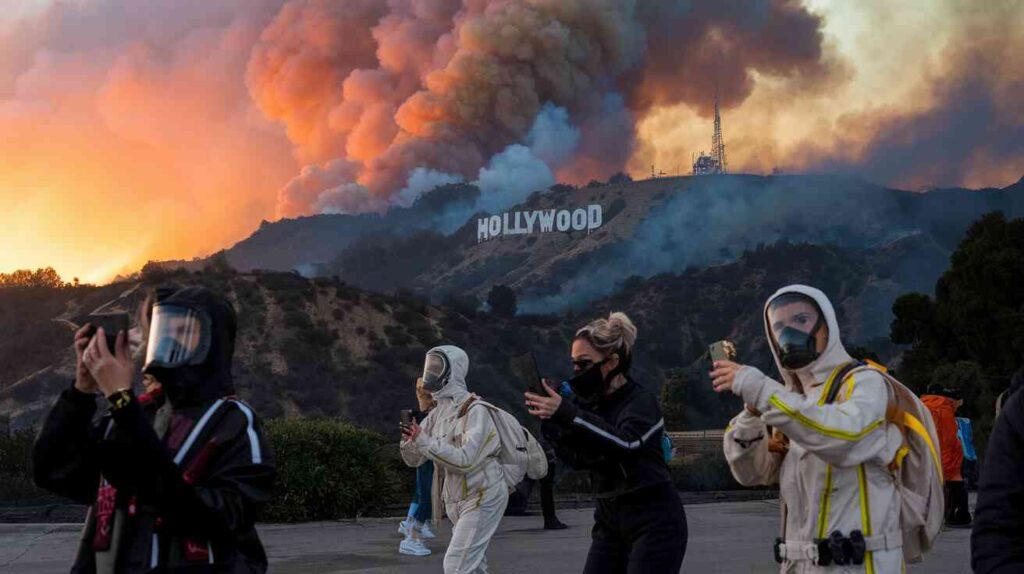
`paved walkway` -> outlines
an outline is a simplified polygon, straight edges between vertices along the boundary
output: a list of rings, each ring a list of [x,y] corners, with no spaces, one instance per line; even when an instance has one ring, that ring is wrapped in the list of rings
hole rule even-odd
[[[292,525],[264,525],[259,529],[271,561],[270,571],[291,574],[324,574],[338,572],[365,572],[375,574],[441,572],[441,561],[448,533],[442,528],[438,539],[430,543],[436,554],[425,558],[401,556],[397,551],[400,539],[396,531],[397,520],[368,520]],[[690,536],[683,573],[774,573],[778,571],[771,557],[771,544],[777,530],[778,505],[773,501],[690,505],[686,507]],[[542,530],[540,517],[505,518],[488,554],[492,571],[498,574],[539,574],[581,571],[589,544],[590,510],[564,510],[559,517],[571,526],[568,530],[551,532]],[[0,572],[23,574],[68,572],[80,527],[47,525],[0,525]],[[941,535],[937,547],[922,564],[909,566],[907,571],[913,574],[969,574],[969,530],[948,530]]]

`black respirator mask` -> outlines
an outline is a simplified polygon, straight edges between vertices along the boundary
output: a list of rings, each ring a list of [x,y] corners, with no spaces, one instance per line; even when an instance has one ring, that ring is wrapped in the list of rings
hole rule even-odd
[[[610,359],[608,358],[593,364],[586,369],[576,374],[568,381],[571,388],[582,403],[594,404],[604,396],[611,381],[619,374],[625,371],[628,366],[628,359],[620,359],[618,366],[606,375],[602,374],[601,367]]]
[[[796,370],[803,369],[817,360],[820,356],[817,347],[817,336],[825,322],[821,311],[816,302],[809,298],[793,297],[776,304],[780,308],[784,308],[790,305],[803,304],[813,308],[814,317],[807,316],[813,311],[807,310],[788,317],[783,321],[791,323],[803,320],[805,323],[814,320],[809,332],[788,324],[775,332],[776,327],[772,328],[778,348],[779,360],[782,367],[788,370]]]
[[[601,361],[574,375],[569,381],[569,385],[573,391],[580,400],[587,403],[596,401],[603,395],[606,384],[606,379],[601,371],[601,367],[605,361]]]

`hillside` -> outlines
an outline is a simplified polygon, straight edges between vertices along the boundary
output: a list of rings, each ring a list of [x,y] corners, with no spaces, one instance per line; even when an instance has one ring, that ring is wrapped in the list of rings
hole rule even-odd
[[[1024,216],[1024,181],[1003,189],[941,189],[922,194],[886,188],[855,179],[836,176],[728,176],[667,178],[573,189],[564,186],[531,195],[525,203],[509,207],[510,211],[574,209],[597,203],[604,211],[603,225],[593,232],[575,231],[508,236],[478,242],[476,197],[473,186],[448,186],[426,195],[412,207],[395,209],[383,216],[322,216],[265,224],[257,234],[226,251],[227,260],[238,269],[300,269],[306,275],[338,276],[354,286],[384,293],[406,288],[436,303],[455,294],[483,299],[494,284],[510,285],[519,295],[521,310],[533,313],[557,312],[611,295],[631,275],[646,277],[735,261],[744,252],[781,241],[831,245],[857,250],[882,248],[899,251],[913,270],[894,273],[899,291],[912,282],[930,291],[953,247],[971,222],[984,213],[1000,209],[1010,216]]]
[[[54,395],[71,381],[73,366],[69,328],[53,328],[53,320],[83,313],[113,301],[113,308],[134,309],[148,287],[160,284],[201,284],[229,294],[241,317],[235,374],[238,391],[266,417],[300,415],[337,415],[364,426],[394,434],[397,411],[412,405],[412,382],[420,372],[424,350],[445,341],[465,347],[471,356],[470,384],[476,390],[522,415],[518,381],[510,361],[533,348],[545,375],[558,378],[569,375],[567,351],[572,333],[589,319],[613,309],[629,312],[640,328],[636,377],[644,384],[658,389],[673,369],[691,368],[691,405],[674,405],[689,413],[688,422],[697,427],[722,424],[737,405],[730,399],[710,395],[699,358],[708,343],[726,336],[736,341],[744,358],[764,369],[771,369],[758,320],[764,299],[778,287],[795,281],[818,285],[835,297],[848,342],[869,343],[860,324],[873,319],[866,310],[878,306],[878,293],[887,294],[886,252],[784,244],[757,248],[728,264],[625,281],[618,294],[595,302],[588,310],[561,316],[521,316],[504,319],[469,308],[429,305],[405,292],[388,296],[360,289],[335,279],[309,279],[286,273],[241,274],[215,271],[147,275],[141,282],[59,291],[22,304],[23,317],[34,316],[40,319],[26,324],[0,314],[0,329],[36,343],[37,351],[29,356],[7,345],[0,348],[0,417],[9,417],[14,428],[35,424]],[[10,290],[0,290],[0,309],[22,295]]]

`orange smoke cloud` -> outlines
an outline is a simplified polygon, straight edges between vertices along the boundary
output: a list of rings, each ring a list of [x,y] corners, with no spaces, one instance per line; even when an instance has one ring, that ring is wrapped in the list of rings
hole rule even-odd
[[[624,169],[643,177],[653,165],[670,173],[687,171],[692,152],[708,148],[712,97],[717,87],[721,97],[730,165],[733,171],[841,171],[896,185],[1001,185],[1024,174],[1023,74],[1014,57],[1024,49],[1024,7],[1014,1],[967,5],[965,0],[925,4],[823,0],[392,0],[209,0],[182,5],[161,0],[132,0],[132,10],[122,10],[113,2],[55,2],[44,10],[0,22],[0,270],[53,265],[65,276],[100,281],[150,260],[207,254],[244,237],[261,219],[314,213],[382,211],[413,198],[426,183],[498,177],[492,164],[530,166],[573,183],[603,178]],[[528,141],[543,111],[558,119],[566,150]]]
[[[960,185],[974,188],[1009,185],[1024,175],[1024,99],[1018,97],[1024,80],[1024,70],[1015,64],[1015,55],[1024,51],[1024,5],[1014,2],[992,2],[982,6],[964,1],[891,3],[878,0],[854,3],[808,0],[811,12],[822,17],[822,60],[828,72],[781,76],[753,73],[753,89],[745,99],[722,109],[730,168],[739,172],[767,173],[778,167],[787,172],[840,172],[907,189]],[[685,172],[693,152],[709,149],[711,129],[706,110],[687,103],[652,108],[638,123],[639,147],[629,166],[636,173],[647,173],[652,163],[670,172],[678,165]]]
[[[211,3],[186,18],[158,2],[140,2],[160,28],[157,33],[108,7],[62,3],[10,29],[0,22],[0,40],[18,39],[20,49],[0,56],[0,70],[11,70],[0,86],[0,270],[51,265],[66,277],[99,282],[121,273],[137,270],[148,259],[188,257],[211,252],[245,236],[264,216],[273,213],[277,191],[297,170],[286,138],[253,107],[242,79],[252,46],[263,26],[257,6],[243,18],[234,17],[240,2]],[[101,30],[91,25],[99,19],[106,24]],[[263,7],[264,20],[274,12]]]
[[[308,212],[329,200],[334,209],[362,211],[385,209],[406,185],[413,170],[422,168],[472,181],[488,161],[509,146],[523,142],[542,107],[549,104],[566,109],[581,135],[579,147],[565,164],[548,166],[563,180],[578,183],[619,172],[636,154],[638,120],[667,106],[685,104],[707,114],[717,85],[727,107],[741,104],[754,92],[757,76],[799,79],[799,92],[814,92],[833,82],[837,66],[825,57],[821,17],[792,0],[748,0],[728,4],[709,0],[490,0],[397,0],[386,3],[354,2],[343,10],[327,0],[291,0],[264,31],[248,70],[249,89],[267,116],[284,123],[303,163],[347,162],[343,171],[335,164],[307,171],[281,190],[278,214],[286,217]],[[348,39],[343,50],[334,45]]]

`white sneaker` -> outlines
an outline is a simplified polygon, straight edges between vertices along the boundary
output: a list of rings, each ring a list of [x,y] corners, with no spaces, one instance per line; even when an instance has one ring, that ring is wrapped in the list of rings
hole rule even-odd
[[[427,556],[431,554],[431,550],[425,547],[425,545],[420,540],[409,538],[405,538],[400,545],[400,554],[416,556]]]
[[[410,536],[409,535],[409,527],[412,519],[407,519],[400,522],[398,529],[398,533],[406,537]]]
[[[430,527],[429,522],[424,522],[419,525],[419,531],[422,538],[427,539],[433,539],[437,537],[433,532]]]

